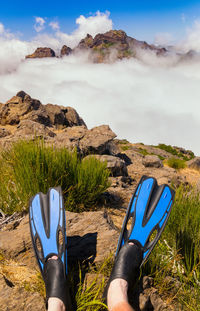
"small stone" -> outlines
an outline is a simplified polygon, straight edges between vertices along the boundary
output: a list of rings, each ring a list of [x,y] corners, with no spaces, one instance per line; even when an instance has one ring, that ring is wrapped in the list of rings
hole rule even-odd
[[[144,290],[153,286],[153,278],[146,276],[144,276],[143,279],[142,283],[143,281],[143,288]]]

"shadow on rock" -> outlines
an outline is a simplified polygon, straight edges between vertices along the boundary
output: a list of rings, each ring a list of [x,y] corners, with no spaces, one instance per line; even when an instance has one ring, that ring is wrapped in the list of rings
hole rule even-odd
[[[70,289],[74,309],[76,309],[75,296],[77,292],[80,283],[83,283],[85,276],[88,271],[89,265],[93,263],[95,259],[96,255],[97,236],[97,232],[92,233],[88,233],[83,236],[78,236],[68,237],[67,240],[68,264],[69,278],[71,281],[71,291]]]

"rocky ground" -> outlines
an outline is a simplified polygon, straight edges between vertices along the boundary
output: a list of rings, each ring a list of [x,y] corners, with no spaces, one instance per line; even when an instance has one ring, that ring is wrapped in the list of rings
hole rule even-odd
[[[104,125],[89,129],[75,110],[70,107],[62,107],[51,104],[43,105],[39,100],[33,99],[22,90],[5,104],[0,104],[0,143],[1,149],[7,148],[18,139],[34,139],[41,136],[46,143],[59,147],[63,146],[72,150],[76,148],[82,157],[94,155],[102,161],[107,161],[107,165],[111,173],[111,186],[102,197],[100,205],[96,211],[79,213],[66,212],[68,244],[68,254],[69,264],[73,266],[79,262],[97,265],[103,262],[105,258],[115,251],[119,233],[128,202],[138,182],[142,175],[149,175],[155,177],[159,184],[165,183],[177,186],[181,184],[188,184],[200,186],[200,157],[191,157],[191,152],[178,147],[174,147],[182,157],[190,159],[187,168],[178,171],[167,166],[164,161],[172,156],[171,153],[154,146],[146,146],[142,144],[133,144],[126,141],[119,141],[108,125]],[[43,285],[38,283],[38,270],[32,248],[29,231],[28,216],[15,214],[10,217],[2,214],[0,221],[0,293],[1,305],[0,310],[45,310],[44,300],[42,296]],[[134,297],[136,310],[179,310],[178,306],[173,306],[162,300],[154,286],[152,278],[142,277]],[[86,279],[92,276],[86,274]]]

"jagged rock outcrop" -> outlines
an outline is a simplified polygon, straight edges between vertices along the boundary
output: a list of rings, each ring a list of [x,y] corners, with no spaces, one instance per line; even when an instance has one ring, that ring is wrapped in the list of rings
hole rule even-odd
[[[54,50],[50,48],[46,47],[38,47],[33,54],[28,55],[24,58],[39,58],[54,57],[56,56]]]
[[[63,56],[67,56],[71,54],[72,53],[72,49],[69,47],[65,45],[63,45],[63,47],[61,49],[60,56],[62,57]]]
[[[92,61],[97,63],[106,62],[112,62],[118,59],[128,58],[133,57],[137,57],[137,49],[149,50],[154,52],[158,55],[164,55],[168,52],[165,48],[161,48],[154,45],[151,45],[144,41],[140,41],[133,38],[127,35],[124,31],[120,30],[111,30],[103,34],[97,34],[94,38],[89,34],[79,42],[79,44],[73,49],[65,45],[62,48],[60,54],[61,57],[79,51],[83,51],[85,50],[90,51],[90,57]],[[39,48],[32,54],[25,57],[27,58],[55,57],[55,53],[52,49],[44,47],[46,48]]]
[[[23,91],[21,91],[18,93],[3,105],[0,108],[0,124],[4,126],[7,125],[17,125],[23,120],[29,120],[43,124],[45,126],[51,127],[62,128],[81,125],[86,126],[84,122],[73,108],[54,105],[50,104],[42,105],[40,101],[32,98],[27,94]]]
[[[92,58],[94,62],[114,61],[118,59],[126,58],[135,57],[138,49],[142,49],[154,51],[158,55],[163,55],[168,51],[164,48],[159,48],[153,45],[150,45],[144,41],[139,41],[135,39],[128,36],[124,31],[120,30],[111,30],[103,34],[97,34],[94,38],[88,34],[85,38],[81,40],[76,49],[77,50],[81,49],[82,50],[89,50],[92,54]]]

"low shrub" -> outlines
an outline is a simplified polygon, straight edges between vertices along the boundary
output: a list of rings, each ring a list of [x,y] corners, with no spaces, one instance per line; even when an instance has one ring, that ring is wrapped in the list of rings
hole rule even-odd
[[[167,165],[175,169],[182,169],[186,167],[186,164],[184,160],[172,157],[173,158],[168,159],[167,161]]]
[[[65,200],[66,209],[80,212],[80,208],[88,208],[96,203],[101,193],[105,191],[109,185],[108,179],[109,173],[106,167],[106,163],[103,163],[94,158],[90,158],[85,160],[81,160],[76,152],[71,152],[64,148],[57,149],[50,146],[46,146],[42,140],[35,141],[19,141],[12,146],[9,151],[5,151],[1,154],[0,165],[0,208],[6,213],[11,213],[16,210],[22,210],[26,209],[29,198],[38,192],[46,193],[49,187],[61,185]]]
[[[170,216],[168,222],[159,242],[157,244],[144,268],[145,274],[150,274],[154,279],[154,284],[158,289],[159,292],[166,297],[169,302],[174,300],[180,302],[182,306],[185,305],[185,310],[200,310],[200,289],[199,285],[200,279],[200,225],[200,197],[199,193],[195,190],[181,186],[176,191],[175,202]]]

